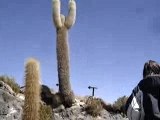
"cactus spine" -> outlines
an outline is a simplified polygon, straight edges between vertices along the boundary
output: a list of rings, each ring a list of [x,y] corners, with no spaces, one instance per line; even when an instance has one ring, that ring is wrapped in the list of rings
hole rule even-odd
[[[38,110],[39,112],[40,98],[40,73],[39,62],[36,60],[32,58],[28,60],[25,67],[25,87],[26,85],[25,92],[25,100],[24,107],[23,120],[39,120],[39,114]]]
[[[76,3],[74,0],[70,0],[69,3],[69,9],[68,16],[65,17],[64,15],[60,14],[60,0],[53,0],[53,20],[56,28],[57,36],[57,54],[58,72],[59,86],[59,90],[61,94],[64,101],[64,105],[67,106],[71,106],[74,101],[74,94],[71,89],[70,79],[69,60],[69,54],[68,37],[68,32],[71,27],[72,26],[74,25],[76,17]]]

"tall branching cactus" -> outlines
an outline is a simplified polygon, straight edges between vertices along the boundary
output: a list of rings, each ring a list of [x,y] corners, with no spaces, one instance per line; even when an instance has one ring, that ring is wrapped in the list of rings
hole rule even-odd
[[[53,20],[56,28],[57,36],[57,54],[58,70],[59,86],[59,90],[61,94],[64,101],[64,105],[69,106],[71,106],[74,101],[74,95],[72,90],[71,89],[70,79],[69,60],[69,54],[68,37],[68,32],[71,27],[75,23],[76,15],[76,3],[74,0],[70,0],[69,3],[69,9],[68,16],[65,17],[65,16],[60,13],[60,0],[53,0]]]
[[[38,110],[39,112],[40,98],[40,77],[39,62],[36,60],[32,58],[28,60],[25,67],[25,87],[26,85],[25,92],[25,100],[24,107],[23,120],[39,120],[39,114]]]

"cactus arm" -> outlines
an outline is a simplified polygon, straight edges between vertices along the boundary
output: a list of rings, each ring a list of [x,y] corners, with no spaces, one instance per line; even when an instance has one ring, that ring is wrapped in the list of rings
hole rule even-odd
[[[69,3],[69,9],[68,16],[66,18],[65,25],[68,29],[75,23],[76,17],[76,4],[75,0],[70,0]]]
[[[52,0],[53,10],[53,20],[56,27],[58,28],[62,27],[62,24],[60,12],[60,3],[61,5],[60,0]]]

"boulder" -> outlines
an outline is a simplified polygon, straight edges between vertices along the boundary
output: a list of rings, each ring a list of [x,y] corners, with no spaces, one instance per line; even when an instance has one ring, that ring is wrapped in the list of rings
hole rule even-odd
[[[47,104],[48,105],[52,105],[52,94],[50,88],[45,85],[42,85],[41,88],[41,100]]]
[[[0,81],[0,120],[21,120],[22,118],[22,106],[24,102],[17,97],[16,98],[15,94],[11,88],[11,87],[4,83],[5,82]]]

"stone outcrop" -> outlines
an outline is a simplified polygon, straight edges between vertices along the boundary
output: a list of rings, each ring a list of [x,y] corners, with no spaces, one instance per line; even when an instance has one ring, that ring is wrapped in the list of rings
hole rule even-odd
[[[101,112],[100,116],[96,117],[93,117],[87,114],[85,111],[86,104],[85,103],[80,101],[81,100],[76,99],[75,105],[74,103],[73,106],[69,108],[66,108],[62,105],[55,109],[53,109],[54,113],[54,119],[57,120],[127,120],[129,119],[124,117],[120,114],[113,114],[112,112],[112,114],[107,111],[104,108]]]
[[[120,114],[114,114],[109,112],[104,109],[102,110],[100,115],[97,117],[93,117],[87,114],[85,111],[86,104],[85,103],[88,98],[89,97],[76,97],[75,102],[70,108],[65,108],[62,104],[58,107],[57,108],[53,108],[53,113],[54,119],[52,120],[129,120]],[[20,93],[16,95],[8,85],[1,81],[0,82],[0,120],[22,120],[22,114],[23,112],[22,107],[24,103],[24,95]],[[46,101],[51,100],[51,104],[53,98],[52,98],[55,94],[56,93],[51,93],[50,88],[49,88],[46,86],[42,85],[42,91],[41,96],[43,96],[43,102]]]
[[[17,97],[13,91],[8,85],[1,81],[0,82],[0,120],[21,120],[22,111],[23,100]]]

